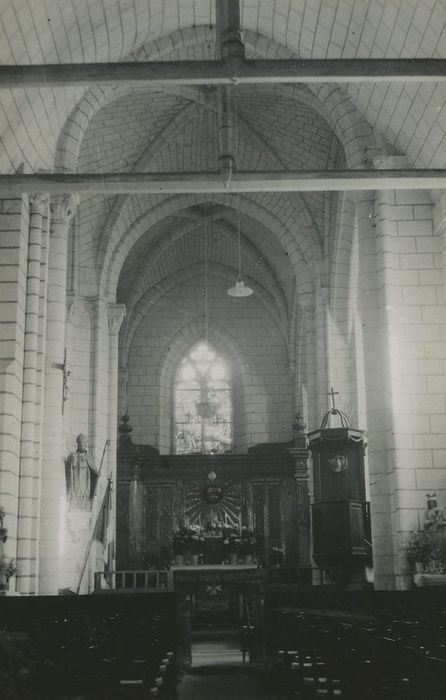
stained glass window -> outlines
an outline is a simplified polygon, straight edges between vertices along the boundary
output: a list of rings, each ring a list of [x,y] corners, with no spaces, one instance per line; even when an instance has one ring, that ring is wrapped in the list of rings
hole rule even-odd
[[[222,454],[231,450],[232,438],[231,400],[228,370],[224,361],[206,342],[200,342],[191,349],[180,362],[176,372],[174,392],[175,414],[175,454]]]

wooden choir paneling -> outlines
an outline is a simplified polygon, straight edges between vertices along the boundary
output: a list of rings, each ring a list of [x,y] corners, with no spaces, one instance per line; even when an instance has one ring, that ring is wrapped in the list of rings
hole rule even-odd
[[[129,559],[129,540],[128,536],[129,530],[129,489],[128,485],[119,484],[117,489],[116,508],[117,529],[116,536],[116,560],[118,569],[124,568],[128,565]]]
[[[207,484],[207,475],[212,470],[217,472],[219,483],[231,485],[235,494],[239,488],[241,517],[242,524],[253,528],[263,536],[266,562],[272,547],[285,547],[286,555],[292,565],[297,562],[296,493],[293,460],[290,456],[282,454],[275,458],[256,455],[206,456],[202,455],[180,456],[161,456],[146,452],[141,445],[131,461],[127,455],[118,453],[118,507],[117,511],[118,551],[118,566],[125,569],[142,566],[146,553],[170,544],[173,532],[182,523],[185,510],[187,494],[199,484]]]

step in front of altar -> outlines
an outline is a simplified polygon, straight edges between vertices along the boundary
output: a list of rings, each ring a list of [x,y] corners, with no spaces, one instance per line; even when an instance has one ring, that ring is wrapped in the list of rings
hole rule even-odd
[[[190,579],[195,578],[204,578],[236,580],[250,580],[263,581],[265,577],[265,570],[258,568],[256,564],[214,564],[192,565],[177,565],[171,566],[170,570],[173,574],[175,583],[186,578]]]
[[[266,575],[266,570],[258,568],[256,565],[247,565],[243,564],[237,565],[217,564],[215,565],[194,565],[172,566],[171,571],[173,575],[174,585],[174,590],[183,590],[186,592],[194,591],[194,586],[207,586],[222,585],[234,587],[242,585],[251,585],[255,587],[263,587]]]

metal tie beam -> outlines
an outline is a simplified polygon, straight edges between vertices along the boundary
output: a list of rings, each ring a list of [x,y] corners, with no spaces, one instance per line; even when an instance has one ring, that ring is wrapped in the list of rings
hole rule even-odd
[[[214,171],[206,172],[151,173],[76,173],[68,174],[49,173],[0,175],[0,196],[16,196],[26,193],[46,192],[52,195],[64,193],[146,194],[223,193],[337,191],[427,189],[446,189],[446,169],[360,170],[343,170],[244,172],[235,173],[229,183],[224,181],[223,175]]]
[[[221,84],[315,83],[388,82],[440,82],[446,80],[446,59],[348,59],[274,60],[245,60],[234,55],[224,60],[213,61],[98,63],[32,65],[0,65],[0,89],[83,86],[90,86],[98,84],[126,84],[131,85],[144,84],[153,86],[172,85],[188,85]]]

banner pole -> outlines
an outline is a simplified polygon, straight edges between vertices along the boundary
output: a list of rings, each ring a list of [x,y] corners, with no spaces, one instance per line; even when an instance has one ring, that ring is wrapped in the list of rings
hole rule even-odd
[[[79,594],[80,589],[85,572],[88,560],[93,542],[95,538],[96,529],[99,522],[99,520],[102,515],[106,500],[109,496],[109,492],[111,491],[111,486],[112,480],[109,476],[107,487],[105,491],[101,506],[98,513],[93,531],[88,544],[86,552],[84,558],[81,572],[78,584],[76,591],[76,594]]]

